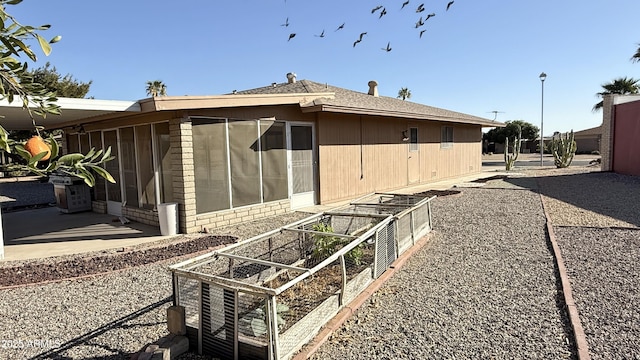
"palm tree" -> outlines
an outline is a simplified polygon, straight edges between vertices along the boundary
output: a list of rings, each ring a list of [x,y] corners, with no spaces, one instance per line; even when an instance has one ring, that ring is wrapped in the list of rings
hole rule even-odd
[[[400,99],[405,100],[411,98],[411,92],[408,88],[404,87],[398,91],[398,95],[397,98],[402,98]]]
[[[159,96],[166,96],[166,86],[162,81],[158,80],[153,80],[155,81],[147,81],[147,85],[146,89],[147,95],[154,97]]]
[[[640,91],[640,86],[638,83],[640,79],[637,79],[624,77],[622,78],[618,78],[609,83],[606,83],[601,85],[604,91],[597,93],[596,96],[602,97],[608,94],[619,94],[623,95],[630,94],[638,94]],[[597,111],[603,107],[603,101],[598,102],[600,103],[595,104],[592,110]]]
[[[640,62],[640,44],[638,44],[638,47],[635,54],[632,56],[631,61],[634,62]]]

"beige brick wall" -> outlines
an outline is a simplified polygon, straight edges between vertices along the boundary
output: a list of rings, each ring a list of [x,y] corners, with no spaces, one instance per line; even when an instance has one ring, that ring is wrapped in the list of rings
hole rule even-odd
[[[196,215],[196,223],[197,231],[211,230],[226,226],[282,214],[286,213],[290,211],[290,201],[287,199],[278,201],[254,205],[233,209],[225,210],[211,213]]]
[[[196,220],[195,185],[192,137],[192,127],[191,122],[187,119],[177,118],[170,121],[170,137],[172,152],[172,163],[173,181],[174,201],[178,203],[179,221],[179,231],[182,233],[193,233],[202,230],[197,225]]]
[[[96,201],[92,201],[92,211],[97,213],[106,214],[107,212],[107,203],[104,201],[98,200],[94,200]]]
[[[600,148],[601,154],[601,171],[612,171],[613,141],[614,115],[614,95],[605,95],[603,101],[603,105],[602,109],[603,113],[602,131]]]
[[[131,220],[141,223],[153,226],[159,226],[159,222],[158,215],[157,211],[139,208],[123,207],[122,210],[122,215]]]

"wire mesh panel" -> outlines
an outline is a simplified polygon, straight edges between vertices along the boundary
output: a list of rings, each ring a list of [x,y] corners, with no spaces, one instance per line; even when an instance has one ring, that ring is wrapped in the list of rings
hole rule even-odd
[[[411,247],[414,243],[411,218],[411,213],[406,213],[396,219],[396,234],[398,246],[398,254],[402,254]]]
[[[412,211],[414,222],[414,239],[419,239],[429,232],[432,228],[431,222],[430,207],[430,202],[426,202],[421,204],[414,209]]]
[[[336,315],[340,308],[340,297],[343,280],[343,273],[340,261],[335,261],[312,276],[296,284],[276,297],[276,302],[281,305],[283,310],[287,310],[281,314],[284,323],[279,334],[279,353],[282,358],[286,358],[310,340],[326,322]]]

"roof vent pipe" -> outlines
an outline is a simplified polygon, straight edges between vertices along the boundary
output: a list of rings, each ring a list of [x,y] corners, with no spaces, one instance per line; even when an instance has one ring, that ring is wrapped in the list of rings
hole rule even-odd
[[[296,83],[296,74],[294,73],[287,73],[286,76],[289,84],[294,83]]]
[[[373,80],[368,82],[369,89],[368,94],[373,96],[377,97],[379,96],[377,87],[378,85],[377,81]]]

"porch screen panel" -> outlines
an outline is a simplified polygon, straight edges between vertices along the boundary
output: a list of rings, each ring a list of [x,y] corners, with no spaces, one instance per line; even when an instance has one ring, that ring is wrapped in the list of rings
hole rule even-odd
[[[159,123],[154,125],[156,150],[158,153],[157,155],[159,166],[157,170],[160,177],[161,194],[160,198],[162,202],[173,202],[173,180],[171,162],[171,147],[169,131],[169,122],[165,123]]]
[[[230,208],[228,174],[228,158],[226,142],[226,124],[224,119],[193,119],[192,124],[193,147],[196,200],[196,213],[203,213],[226,209]]]
[[[67,153],[76,153],[80,152],[80,145],[79,141],[78,134],[71,134],[67,135]]]
[[[259,157],[257,121],[239,121],[229,120],[228,124],[229,130],[229,144],[231,171],[232,203],[234,207],[261,203]]]
[[[283,122],[260,120],[261,131],[262,179],[263,197],[265,202],[286,199],[288,195],[287,166],[286,151],[286,124]]]
[[[100,176],[95,176],[95,184],[93,190],[93,200],[99,200],[106,201],[106,180]],[[97,151],[103,149],[101,135],[100,131],[89,132],[90,147],[95,149]],[[111,161],[117,161],[116,159]],[[104,166],[104,164],[101,165]]]
[[[81,153],[85,154],[90,150],[89,141],[89,137],[87,133],[83,133],[85,134],[79,134],[80,150]]]
[[[107,201],[121,202],[122,198],[120,186],[120,179],[119,162],[120,162],[117,139],[117,133],[115,129],[111,131],[106,131],[103,133],[104,139],[104,149],[111,147],[111,155],[116,158],[105,163],[105,168],[113,177],[117,181],[114,183],[107,182],[106,188],[107,190]]]
[[[155,205],[155,190],[154,173],[152,151],[151,125],[143,125],[135,127],[136,145],[136,151],[138,167],[138,174],[140,181],[141,189],[140,206],[147,209],[153,209]]]
[[[292,162],[293,194],[314,191],[313,180],[313,164],[312,141],[312,130],[311,126],[291,126]]]
[[[139,207],[136,162],[136,155],[134,137],[134,127],[120,128],[121,142],[121,150],[122,152],[120,157],[122,164],[122,169],[124,177],[125,194],[126,206],[133,207]]]

